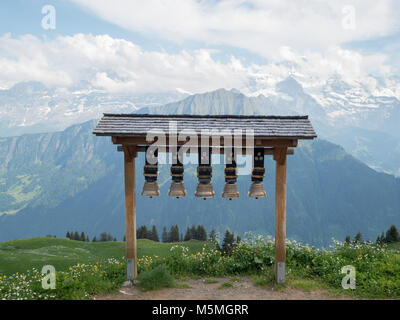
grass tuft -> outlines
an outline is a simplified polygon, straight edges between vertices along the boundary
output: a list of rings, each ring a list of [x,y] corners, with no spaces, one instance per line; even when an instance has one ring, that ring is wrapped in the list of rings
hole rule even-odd
[[[273,268],[268,268],[268,269],[263,272],[263,273],[256,275],[255,274],[252,278],[252,281],[253,285],[263,287],[273,287],[276,285],[275,282],[275,277],[274,273]]]
[[[155,290],[165,288],[170,288],[175,286],[175,282],[167,267],[164,265],[159,265],[153,269],[147,270],[140,273],[137,278],[138,282],[138,287],[145,291],[151,290]]]
[[[204,280],[204,283],[209,284],[219,283],[217,282],[219,281],[213,278],[208,278]]]
[[[237,277],[234,277],[230,278],[230,281],[233,282],[242,282],[243,280],[241,278]]]
[[[234,287],[234,284],[230,281],[225,281],[227,282],[223,282],[218,288],[219,289],[225,289]]]
[[[291,280],[288,284],[292,287],[306,292],[310,292],[314,290],[326,289],[326,286],[325,286],[319,282],[311,279],[293,279],[295,280]]]

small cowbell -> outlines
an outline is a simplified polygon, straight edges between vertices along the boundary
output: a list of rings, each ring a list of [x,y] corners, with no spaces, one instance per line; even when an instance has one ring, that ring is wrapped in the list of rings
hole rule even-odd
[[[239,193],[237,189],[236,183],[227,183],[229,182],[225,183],[224,189],[222,195],[223,198],[229,198],[229,200],[232,200],[232,198],[239,198]]]
[[[142,191],[141,195],[150,197],[151,198],[154,196],[159,196],[160,194],[160,193],[157,181],[150,182],[146,181],[145,182]]]
[[[266,193],[264,189],[262,181],[256,181],[251,184],[248,194],[249,197],[252,197],[256,199],[260,198],[264,198],[266,197]]]
[[[211,182],[204,183],[200,182],[197,185],[196,191],[195,192],[195,196],[201,198],[205,199],[208,198],[213,198],[215,194],[213,187]]]
[[[172,181],[170,187],[168,194],[170,196],[172,196],[178,198],[186,196],[186,192],[183,181]]]

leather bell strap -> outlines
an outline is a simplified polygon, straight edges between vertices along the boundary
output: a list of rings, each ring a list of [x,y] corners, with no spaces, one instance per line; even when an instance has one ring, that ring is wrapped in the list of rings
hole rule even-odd
[[[197,167],[197,175],[198,179],[206,180],[211,181],[212,175],[212,167],[208,165],[201,165]]]
[[[148,182],[152,182],[157,181],[158,170],[158,166],[157,165],[153,165],[147,164],[144,167],[144,176],[146,181]]]
[[[172,165],[171,168],[171,174],[172,180],[178,182],[183,180],[184,173],[184,169],[183,165],[178,164],[176,165]]]
[[[263,179],[265,175],[265,168],[261,167],[254,167],[252,171],[252,177],[251,175],[252,181],[263,181]]]
[[[237,168],[235,167],[226,167],[224,171],[225,175],[225,182],[229,182],[233,183],[236,182],[238,176],[237,173]]]

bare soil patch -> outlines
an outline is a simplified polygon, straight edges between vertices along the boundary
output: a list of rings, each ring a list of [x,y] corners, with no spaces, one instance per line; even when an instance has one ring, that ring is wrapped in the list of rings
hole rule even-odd
[[[205,283],[206,278],[198,279],[192,279],[185,281],[177,282],[189,284],[190,288],[171,288],[144,292],[135,287],[129,288],[125,287],[120,289],[118,293],[105,296],[96,296],[95,300],[334,300],[353,299],[350,297],[342,297],[330,296],[325,290],[314,290],[307,292],[289,287],[277,289],[265,287],[254,286],[249,277],[240,277],[241,281],[235,281],[233,287],[221,289],[218,288],[222,283],[229,280],[229,278],[214,278],[219,282],[215,283]]]

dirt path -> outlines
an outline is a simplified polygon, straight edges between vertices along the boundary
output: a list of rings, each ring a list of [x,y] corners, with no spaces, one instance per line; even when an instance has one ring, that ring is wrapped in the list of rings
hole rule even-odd
[[[191,288],[174,288],[151,291],[143,292],[136,288],[121,288],[117,294],[105,296],[96,296],[95,300],[188,300],[271,300],[321,300],[344,299],[352,299],[348,297],[331,297],[321,290],[315,290],[307,292],[291,288],[276,290],[272,288],[264,288],[254,286],[249,278],[245,277],[241,277],[241,282],[234,282],[234,287],[222,289],[218,288],[222,283],[229,280],[229,278],[216,278],[219,283],[205,283],[204,279],[190,280],[179,282],[188,284]]]

